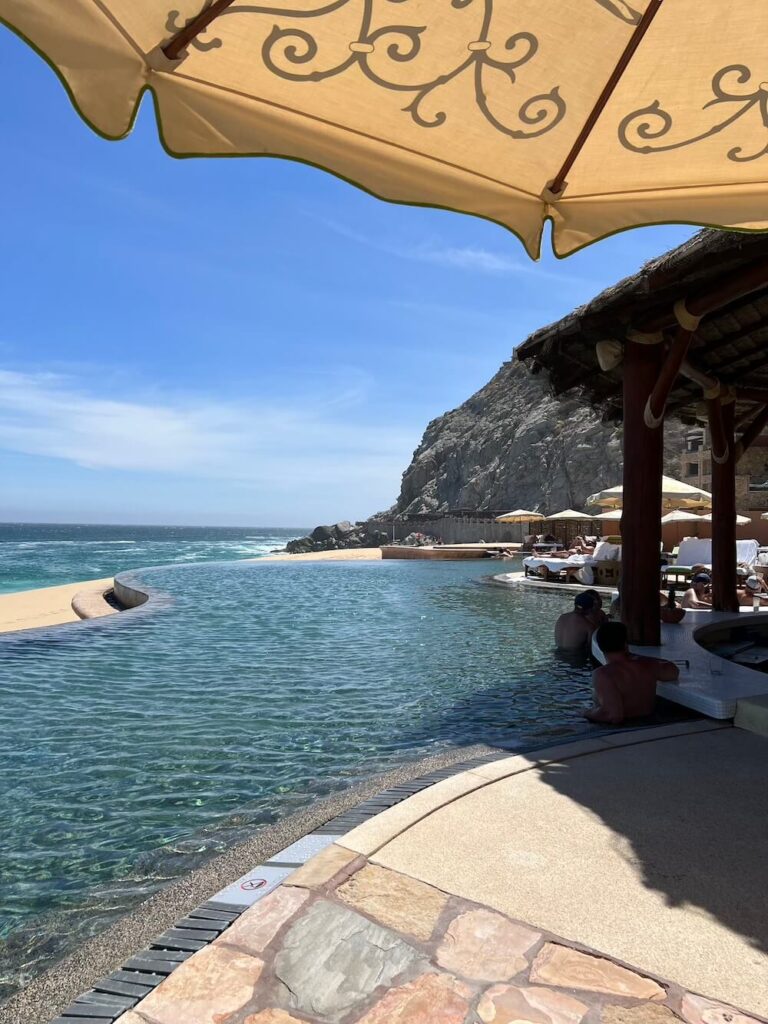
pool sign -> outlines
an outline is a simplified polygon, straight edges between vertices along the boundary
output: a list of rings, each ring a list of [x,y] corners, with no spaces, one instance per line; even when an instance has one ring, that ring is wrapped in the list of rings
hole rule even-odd
[[[265,887],[268,883],[265,878],[256,878],[254,879],[247,879],[241,883],[240,888],[245,891],[254,891]]]
[[[289,867],[274,867],[270,865],[262,864],[254,867],[246,874],[234,881],[211,898],[212,902],[244,906],[249,906],[265,896],[276,888],[293,870]]]

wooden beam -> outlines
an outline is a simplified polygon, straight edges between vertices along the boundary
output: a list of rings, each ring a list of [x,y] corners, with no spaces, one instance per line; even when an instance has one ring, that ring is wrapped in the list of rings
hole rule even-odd
[[[768,287],[768,258],[763,258],[746,267],[741,267],[724,275],[717,281],[699,289],[693,287],[685,299],[686,308],[692,317],[703,317],[740,298]],[[639,322],[634,328],[642,332],[652,333],[673,325],[677,322],[672,306],[666,310]]]
[[[750,401],[762,404],[768,403],[768,389],[743,387],[736,386],[734,389],[736,399],[740,401]]]
[[[660,617],[659,598],[660,574],[662,470],[663,466],[663,425],[656,429],[649,428],[644,420],[646,405],[660,374],[663,354],[661,345],[648,346],[627,340],[625,351],[623,382],[624,440],[621,601],[622,618],[628,628],[630,643],[657,646],[660,642]]]
[[[731,402],[724,405],[717,398],[708,403],[713,448],[712,475],[713,512],[712,533],[713,585],[713,608],[718,611],[737,612],[739,607],[737,596],[736,549],[735,453],[734,434],[735,404]],[[727,451],[727,455],[719,461],[715,460],[714,435],[716,428],[721,435],[721,440]]]
[[[768,404],[765,404],[745,429],[736,447],[735,455],[736,463],[740,459],[768,425]]]

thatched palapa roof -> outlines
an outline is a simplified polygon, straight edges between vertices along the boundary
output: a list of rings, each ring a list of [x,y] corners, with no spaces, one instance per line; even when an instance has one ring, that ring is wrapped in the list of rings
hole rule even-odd
[[[739,389],[737,417],[754,414],[755,403],[768,397],[768,234],[704,230],[683,245],[647,263],[637,273],[612,286],[564,318],[535,332],[517,351],[517,358],[528,362],[533,372],[546,371],[556,395],[577,387],[591,403],[602,409],[606,419],[621,419],[621,366],[605,372],[598,366],[596,343],[608,340],[625,341],[628,331],[664,328],[668,338],[674,337],[675,323],[671,314],[675,301],[723,293],[727,300],[702,318],[689,351],[689,360],[697,369]],[[667,412],[691,423],[701,416],[702,386],[681,375],[677,379],[668,400]],[[749,293],[729,300],[727,296],[745,281],[752,281]],[[744,388],[755,393],[748,399]]]

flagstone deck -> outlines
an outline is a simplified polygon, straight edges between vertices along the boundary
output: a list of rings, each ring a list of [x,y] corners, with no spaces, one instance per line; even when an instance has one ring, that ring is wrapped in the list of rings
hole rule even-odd
[[[595,1024],[746,1024],[768,1010],[767,740],[730,727],[699,722],[594,739],[482,765],[430,787],[351,830],[288,877],[118,1019],[120,1024]]]

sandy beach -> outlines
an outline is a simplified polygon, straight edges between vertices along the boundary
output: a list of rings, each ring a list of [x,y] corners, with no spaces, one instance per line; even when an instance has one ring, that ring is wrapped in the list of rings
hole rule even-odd
[[[347,549],[295,554],[282,553],[249,560],[256,562],[293,561],[360,561],[381,560],[381,548],[356,548],[354,549]]]
[[[76,582],[63,585],[0,595],[0,633],[39,627],[45,627],[79,621],[81,617],[73,610],[72,603],[74,596],[83,592],[92,592],[96,596],[112,584],[112,577],[101,579]],[[376,548],[367,548],[319,552],[303,554],[277,554],[247,561],[257,562],[381,560],[381,550]],[[109,613],[105,607],[99,614]]]
[[[112,584],[112,577],[102,579],[85,581],[45,588],[0,595],[0,633],[37,627],[42,627],[74,622],[81,620],[71,605],[74,597],[84,591],[92,591],[96,596]]]

